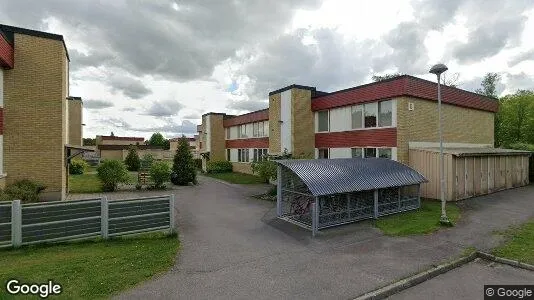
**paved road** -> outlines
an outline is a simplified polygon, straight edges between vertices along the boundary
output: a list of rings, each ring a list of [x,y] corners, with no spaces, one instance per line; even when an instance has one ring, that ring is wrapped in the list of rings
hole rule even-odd
[[[248,197],[266,187],[244,187],[222,183],[210,178],[200,177],[200,186],[181,189],[176,193],[178,208],[178,225],[182,247],[175,266],[172,270],[119,296],[124,299],[297,299],[346,299],[354,297],[460,255],[466,247],[473,246],[486,250],[496,245],[501,240],[492,234],[494,230],[502,230],[513,224],[518,224],[534,216],[534,186],[507,191],[462,202],[465,213],[461,221],[456,227],[426,236],[395,238],[383,236],[372,224],[371,220],[321,231],[319,237],[312,239],[309,232],[275,218],[275,204]]]
[[[484,299],[484,285],[511,285],[534,284],[534,272],[488,261],[478,259],[470,263],[461,267],[448,272],[416,286],[401,292],[389,298],[392,300],[404,300],[427,299],[444,300],[455,299],[459,300]]]

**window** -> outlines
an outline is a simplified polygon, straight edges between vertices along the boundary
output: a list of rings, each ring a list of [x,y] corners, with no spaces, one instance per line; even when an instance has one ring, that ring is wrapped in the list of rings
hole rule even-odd
[[[230,139],[230,127],[229,127],[227,128],[226,129],[226,139]]]
[[[392,157],[392,149],[390,148],[378,148],[378,157],[382,158],[386,158],[391,159]]]
[[[364,149],[365,158],[374,157],[376,157],[376,148],[364,148],[365,150]]]
[[[238,149],[238,162],[249,162],[249,149]]]
[[[245,154],[245,162],[249,162],[250,161],[249,158],[249,151],[250,153],[249,149],[243,149]]]
[[[353,148],[351,149],[352,153],[352,158],[362,158],[363,156],[363,149],[361,148]]]
[[[318,158],[321,159],[328,159],[329,157],[329,149],[325,148],[326,149],[318,149]]]
[[[264,136],[267,137],[269,136],[269,121],[265,121],[264,124]]]
[[[327,111],[319,111],[318,114],[318,132],[324,132],[329,131],[329,111],[325,110]]]
[[[239,127],[239,135],[238,133],[239,138],[247,138],[246,125],[244,124]]]
[[[378,103],[374,102],[376,103],[368,103],[364,105],[365,117],[365,128],[376,127],[377,127],[377,121]]]
[[[231,149],[226,149],[226,151],[227,161],[231,161]]]
[[[253,122],[253,137],[257,137],[261,136],[259,134],[259,123],[255,122],[254,124]]]
[[[267,160],[267,150],[269,149],[253,149],[253,161],[263,161]]]
[[[259,137],[263,137],[265,136],[264,127],[264,122],[259,122],[258,125],[258,135]]]
[[[393,101],[389,100],[387,101],[383,101],[378,103],[379,119],[378,125],[381,127],[390,126],[392,126],[392,102]]]
[[[351,116],[352,122],[352,129],[357,129],[362,128],[363,124],[363,107],[362,105],[358,105],[356,106],[352,106],[352,118]]]

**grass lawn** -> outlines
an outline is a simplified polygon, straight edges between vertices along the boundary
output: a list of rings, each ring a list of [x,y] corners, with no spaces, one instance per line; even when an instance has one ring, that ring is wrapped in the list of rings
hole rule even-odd
[[[138,237],[122,238],[106,241],[91,241],[53,245],[26,247],[20,249],[0,251],[0,299],[9,299],[20,298],[6,294],[5,286],[8,279],[16,278],[22,283],[47,283],[49,279],[62,286],[62,293],[52,298],[75,299],[95,299],[106,298],[150,278],[156,274],[166,271],[174,264],[179,245],[178,239],[175,235],[167,236],[158,233],[145,235]]]
[[[375,221],[376,226],[383,231],[386,235],[395,236],[401,236],[423,234],[427,234],[435,231],[442,227],[439,223],[439,219],[441,214],[441,204],[439,201],[423,200],[421,204],[421,208],[417,210],[382,217]],[[447,215],[451,221],[451,222],[456,223],[460,215],[458,206],[452,203],[447,203]]]
[[[85,174],[77,175],[69,175],[69,193],[97,193],[102,192],[102,186],[100,181],[95,173],[88,174],[87,171]],[[137,183],[137,172],[128,172],[130,179],[129,183],[133,184]]]
[[[243,173],[233,172],[230,172],[226,173],[207,173],[203,175],[205,175],[214,178],[229,182],[229,183],[236,184],[260,184],[265,183],[260,177],[253,175]]]
[[[503,245],[493,250],[494,255],[511,259],[517,260],[531,264],[534,264],[534,220],[531,220],[519,227],[508,230],[504,234],[508,237],[508,241]]]

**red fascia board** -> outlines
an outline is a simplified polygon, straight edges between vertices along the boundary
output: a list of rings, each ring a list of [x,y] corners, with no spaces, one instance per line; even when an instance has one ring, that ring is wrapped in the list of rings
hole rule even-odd
[[[14,51],[13,47],[5,38],[1,33],[0,36],[0,67],[4,68],[11,69],[14,67]]]
[[[265,137],[266,138],[256,138],[244,139],[226,140],[226,148],[269,148],[269,138]]]
[[[128,137],[110,136],[101,136],[102,140],[116,140],[133,141],[144,141],[144,138],[140,137]]]
[[[397,147],[397,128],[382,128],[380,129],[376,129],[356,130],[339,132],[319,133],[315,133],[315,148],[340,148],[363,147],[369,146],[378,147]]]
[[[437,101],[437,83],[410,76],[402,76],[395,79],[370,84],[346,90],[315,98],[312,102],[312,110],[316,111],[361,103],[371,102],[394,97],[406,96],[430,100]],[[498,112],[498,103],[496,100],[470,92],[459,89],[446,86],[442,86],[442,102],[449,104],[493,112]]]
[[[269,119],[269,113],[268,109],[264,109],[259,111],[253,112],[223,120],[223,126],[225,127],[229,127],[244,124],[250,123],[254,122],[265,121]]]

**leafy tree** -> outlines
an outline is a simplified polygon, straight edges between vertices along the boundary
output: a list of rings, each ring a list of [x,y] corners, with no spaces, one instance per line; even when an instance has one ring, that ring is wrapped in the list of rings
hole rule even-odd
[[[158,132],[157,132],[153,134],[148,141],[148,145],[159,146],[163,148],[166,147],[166,140],[162,134]]]
[[[505,96],[501,100],[500,110],[498,114],[499,128],[498,134],[496,137],[499,145],[507,146],[516,143],[523,143],[534,144],[534,92],[532,91],[521,90],[514,94]]]
[[[132,146],[131,146],[125,159],[125,163],[129,171],[139,171],[141,165],[141,161],[137,152],[136,147]]]
[[[378,75],[373,75],[372,78],[373,81],[376,82],[382,81],[394,78],[403,75],[399,73],[390,73],[392,74]]]
[[[95,146],[96,144],[96,139],[92,138],[83,138],[83,145],[86,146]]]
[[[103,187],[103,190],[107,192],[116,190],[119,183],[128,183],[129,179],[128,174],[126,167],[122,161],[116,160],[106,160],[101,163],[97,169],[97,176],[101,182]]]
[[[194,162],[192,154],[190,150],[189,144],[184,135],[179,141],[177,150],[175,155],[172,169],[173,173],[171,176],[171,182],[176,185],[186,185],[190,182],[196,185],[196,171]]]
[[[140,169],[145,170],[150,170],[151,167],[155,160],[154,156],[152,154],[148,153],[147,153],[145,154],[144,154],[141,160]]]
[[[453,87],[457,87],[459,84],[459,78],[460,74],[458,73],[454,73],[451,75],[447,75],[447,73],[443,73],[442,76],[443,84],[447,86]]]
[[[161,162],[156,162],[151,166],[149,174],[154,184],[154,188],[158,189],[162,189],[165,188],[165,182],[169,181],[171,171],[167,162],[159,161]]]
[[[497,98],[497,94],[496,87],[500,80],[501,80],[501,76],[497,73],[488,72],[484,77],[481,83],[481,88],[475,90],[476,93],[491,97]]]

